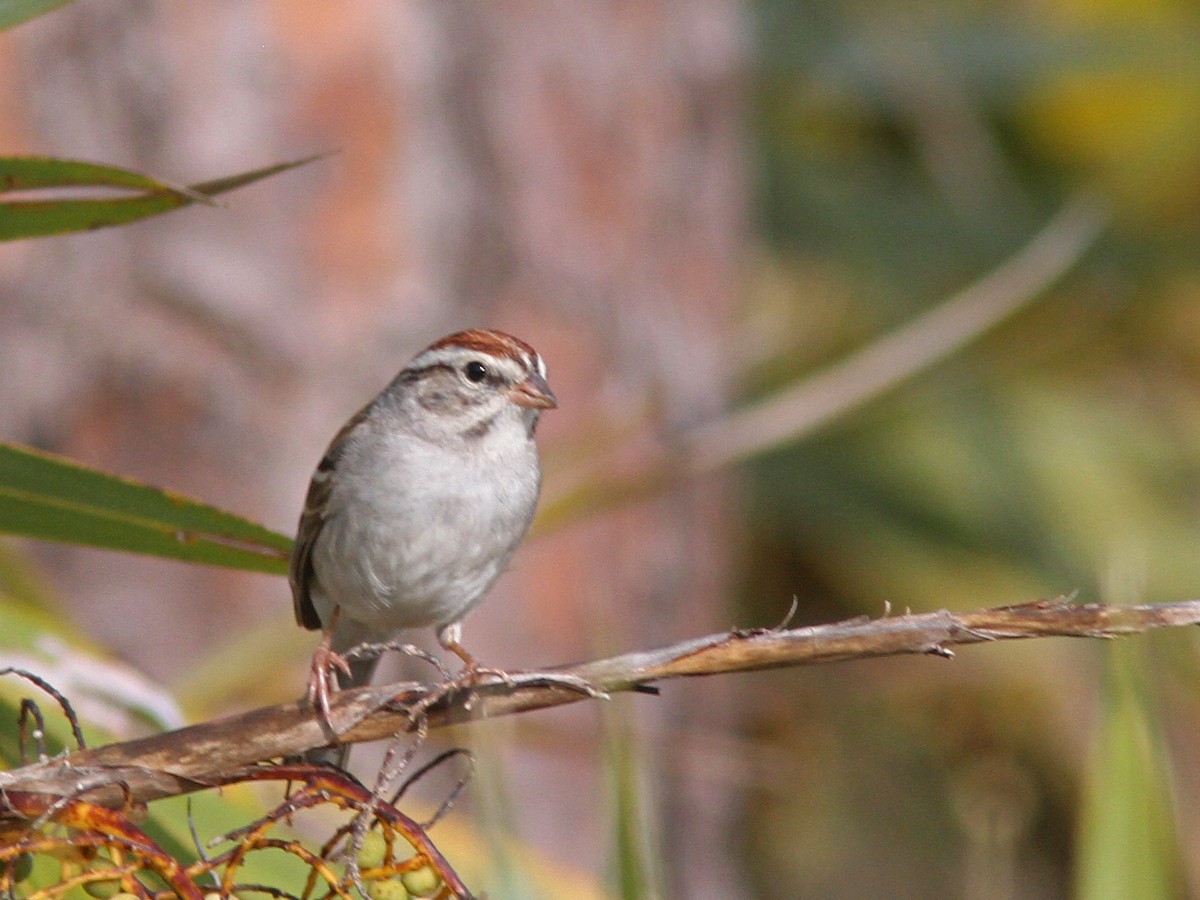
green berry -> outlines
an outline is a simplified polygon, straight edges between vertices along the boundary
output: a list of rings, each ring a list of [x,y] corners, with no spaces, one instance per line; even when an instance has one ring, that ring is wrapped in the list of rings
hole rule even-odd
[[[88,894],[98,900],[110,900],[120,892],[120,873],[112,867],[111,862],[103,859],[97,859],[87,865],[86,871],[99,873],[104,872],[111,873],[109,878],[87,882],[82,886]]]
[[[0,875],[8,874],[14,884],[19,883],[27,879],[32,872],[33,862],[32,853],[23,853],[6,862],[0,862]]]
[[[387,843],[383,835],[376,831],[369,831],[364,835],[362,845],[357,855],[357,862],[360,869],[371,869],[381,866],[386,859],[388,850]]]
[[[433,895],[438,889],[441,884],[441,877],[428,865],[423,867],[403,873],[401,879],[408,892],[416,897],[427,897]]]
[[[396,878],[388,878],[370,881],[367,886],[367,892],[371,900],[408,900],[410,894],[402,881]]]

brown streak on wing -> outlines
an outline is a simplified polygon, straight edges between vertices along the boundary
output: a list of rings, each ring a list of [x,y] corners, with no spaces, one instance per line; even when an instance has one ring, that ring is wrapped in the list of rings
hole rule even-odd
[[[322,629],[323,624],[312,600],[311,594],[316,578],[312,563],[312,553],[326,517],[327,506],[332,490],[332,474],[343,453],[351,432],[365,419],[372,404],[368,403],[346,422],[333,439],[316,469],[308,489],[304,508],[297,527],[297,534],[289,566],[288,580],[292,591],[295,618],[302,627],[312,630]]]

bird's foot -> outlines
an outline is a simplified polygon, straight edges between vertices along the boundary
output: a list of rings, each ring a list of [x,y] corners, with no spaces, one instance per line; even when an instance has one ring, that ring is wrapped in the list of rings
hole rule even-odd
[[[331,649],[331,637],[327,634],[320,642],[314,652],[311,662],[307,693],[307,701],[318,709],[323,726],[331,738],[337,739],[337,732],[332,722],[330,701],[331,695],[339,690],[338,671],[350,676],[351,672],[349,665],[344,657]]]
[[[452,681],[460,688],[474,687],[479,685],[487,678],[495,678],[510,688],[515,687],[517,682],[513,674],[505,670],[480,664],[473,657]]]
[[[430,686],[425,695],[411,705],[409,709],[409,719],[415,722],[424,717],[428,710],[458,693],[479,686],[484,679],[495,678],[510,688],[516,687],[516,682],[513,675],[504,670],[480,665],[471,656],[471,661],[456,674],[451,676],[447,672],[441,682]],[[473,708],[475,696],[469,696],[465,705],[467,709]]]
[[[410,715],[415,720],[425,714],[430,708],[460,692],[481,686],[488,686],[501,683],[509,690],[515,690],[522,686],[559,687],[593,699],[610,699],[610,695],[587,680],[577,675],[548,672],[513,672],[477,664],[465,666],[457,675],[431,688],[427,694],[413,705]],[[475,704],[478,696],[473,694],[468,696],[464,705],[469,711]],[[483,681],[483,679],[496,679],[496,681]]]

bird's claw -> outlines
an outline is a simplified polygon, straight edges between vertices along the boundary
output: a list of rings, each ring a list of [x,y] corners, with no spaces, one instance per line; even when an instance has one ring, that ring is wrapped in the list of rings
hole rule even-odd
[[[312,658],[307,693],[307,700],[319,710],[322,722],[330,734],[336,738],[337,732],[333,725],[331,714],[330,698],[340,687],[337,674],[340,671],[349,677],[351,673],[350,666],[344,657],[323,642],[315,650]]]
[[[488,677],[496,678],[510,688],[514,688],[517,683],[512,674],[505,670],[473,663],[469,664],[452,680],[456,688],[478,686],[482,679]]]

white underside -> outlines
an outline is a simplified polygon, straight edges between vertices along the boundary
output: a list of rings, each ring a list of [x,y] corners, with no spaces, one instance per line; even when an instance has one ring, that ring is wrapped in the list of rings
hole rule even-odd
[[[481,599],[505,567],[528,526],[536,502],[539,480],[536,451],[524,427],[514,421],[511,428],[496,428],[461,454],[405,435],[367,432],[339,461],[339,478],[313,551],[314,589],[311,596],[321,620],[327,623],[335,605],[341,608],[333,649],[341,650],[365,640],[386,641],[403,629],[444,626],[461,620]],[[370,489],[348,489],[348,485],[370,485]]]

